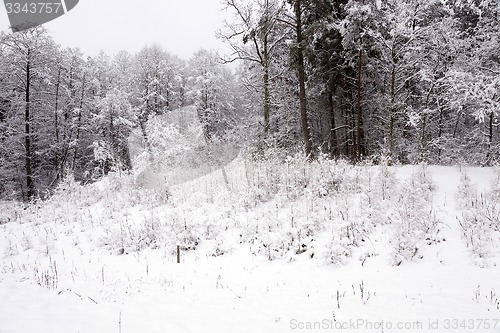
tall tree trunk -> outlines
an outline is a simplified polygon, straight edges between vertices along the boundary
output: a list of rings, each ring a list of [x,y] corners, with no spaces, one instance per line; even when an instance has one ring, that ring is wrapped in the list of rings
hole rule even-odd
[[[493,142],[494,117],[493,111],[490,112],[489,122],[488,145],[488,151],[486,157],[486,163],[484,163],[488,166],[491,166],[493,161],[492,160],[492,154]]]
[[[27,193],[28,199],[32,198],[35,193],[35,187],[33,178],[32,167],[32,153],[31,130],[30,100],[31,70],[29,59],[26,66],[26,78],[25,101],[25,163],[26,181],[27,189]],[[28,59],[30,54],[28,49]]]
[[[427,142],[426,138],[427,124],[427,115],[424,114],[422,120],[422,128],[420,141],[420,151],[421,149],[420,156],[420,162],[427,162]]]
[[[269,80],[269,67],[266,60],[266,63],[264,69],[263,79],[264,87],[264,99],[263,103],[264,115],[264,131],[266,136],[268,135],[270,128],[270,101]]]
[[[268,34],[267,34],[269,22],[269,2],[266,0],[265,5],[265,13],[264,22],[265,26],[262,28],[265,32],[263,40],[263,50],[262,55],[264,95],[263,105],[264,115],[264,130],[266,137],[269,133],[270,127],[270,102],[269,79],[269,70],[270,62],[269,55]]]
[[[341,156],[343,154],[348,159],[350,155],[350,146],[349,148],[350,139],[349,135],[351,130],[350,125],[350,109],[351,111],[350,105],[352,97],[349,88],[349,84],[347,78],[348,74],[346,71],[345,75],[342,75],[340,80],[341,89],[340,110],[341,118],[343,121],[343,128],[339,135],[341,140],[339,143],[339,151]]]
[[[59,121],[58,117],[59,101],[59,96],[61,77],[61,66],[59,66],[58,71],[56,86],[55,99],[54,120],[54,126],[56,141],[58,145],[59,143],[60,138],[59,129]],[[56,158],[57,160],[57,155]]]
[[[299,89],[300,112],[301,116],[302,129],[304,141],[305,153],[307,157],[311,159],[313,158],[312,145],[312,141],[308,119],[307,110],[307,105],[305,83],[305,70],[303,48],[302,25],[301,13],[302,14],[301,0],[295,0],[295,9],[297,44],[297,57],[298,67]]]
[[[434,89],[435,83],[433,83],[430,88],[426,96],[424,111],[422,125],[422,129],[420,141],[421,148],[420,157],[420,162],[427,162],[427,132],[428,116],[426,113],[429,107],[430,99],[430,97]]]
[[[392,68],[391,73],[390,101],[390,113],[389,118],[388,139],[388,152],[392,160],[394,156],[394,135],[395,119],[396,105],[395,107],[396,99],[396,86],[395,88],[396,82],[396,70],[395,55],[395,51],[393,50]],[[392,161],[389,162],[392,163]]]
[[[60,180],[61,172],[60,157],[59,146],[60,142],[59,125],[59,115],[58,117],[59,101],[60,82],[61,74],[61,66],[59,66],[58,71],[56,86],[55,98],[54,121],[54,127],[56,142],[56,149],[54,154],[56,171],[56,176],[54,182]]]
[[[440,111],[439,115],[438,128],[438,142],[440,142],[440,140],[443,134],[443,114],[444,112],[442,107],[438,104],[439,109]],[[442,150],[441,145],[439,145],[438,152],[438,164],[442,163],[441,162],[441,160]]]
[[[457,115],[454,127],[453,134],[453,139],[456,139],[458,134],[458,129],[462,115],[463,115],[463,111],[459,111]]]
[[[117,146],[115,138],[114,123],[114,109],[112,106],[110,109],[110,113],[109,128],[108,128],[110,139],[111,158],[108,156],[106,160],[105,165],[104,174],[107,175],[116,165],[118,154]]]
[[[356,153],[357,153],[356,160],[359,161],[362,159],[366,152],[365,149],[365,143],[363,123],[363,117],[361,105],[361,99],[362,77],[362,50],[361,47],[359,51],[358,68],[357,93],[357,122],[356,120],[357,137],[356,144],[357,142]]]
[[[355,114],[356,116],[355,96],[353,92],[351,92],[350,95],[350,103],[349,130],[349,146],[351,147],[350,152],[350,158],[353,163],[357,161],[356,160],[358,155],[357,149],[358,145],[357,146],[356,124],[356,119]]]
[[[73,156],[72,171],[75,172],[76,166],[76,162],[78,154],[78,148],[80,137],[81,129],[82,113],[82,109],[84,105],[85,88],[86,82],[86,75],[85,72],[83,77],[82,84],[82,92],[80,98],[78,117],[77,121],[76,132],[76,144],[74,150]]]
[[[328,93],[328,97],[330,116],[330,151],[331,157],[339,157],[338,144],[336,129],[336,121],[335,114],[333,97],[333,93],[331,91]]]
[[[344,121],[345,131],[344,129],[343,143],[344,147],[343,148],[345,157],[348,158],[350,155],[350,149],[349,145],[350,141],[350,112],[349,101],[347,96],[343,96],[344,100],[344,103],[342,107],[342,114]]]
[[[152,161],[153,161],[153,154],[151,145],[147,131],[146,122],[145,120],[141,120],[139,123],[141,130],[142,135],[148,152],[149,154],[149,160]]]

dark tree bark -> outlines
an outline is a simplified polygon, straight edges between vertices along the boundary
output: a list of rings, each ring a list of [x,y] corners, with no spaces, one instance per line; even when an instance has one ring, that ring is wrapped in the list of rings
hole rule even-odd
[[[264,96],[263,102],[264,118],[264,131],[266,136],[268,135],[270,128],[270,100],[269,77],[269,63],[268,59],[265,59],[265,63],[263,67],[264,74],[263,74]],[[267,49],[267,41],[263,44],[265,45],[265,49]],[[267,51],[265,51],[266,55]]]
[[[31,131],[31,120],[30,99],[31,77],[30,54],[29,48],[27,52],[26,75],[25,100],[25,165],[26,179],[27,191],[27,195],[28,199],[32,198],[35,193],[35,185],[33,177],[32,168],[33,156],[32,152]]]
[[[488,128],[488,151],[486,156],[486,160],[485,164],[490,167],[492,163],[492,151],[494,135],[494,114],[492,110],[490,113]]]
[[[388,152],[392,160],[395,156],[394,155],[394,134],[396,106],[396,65],[395,61],[396,57],[394,47],[393,45],[392,56],[392,61],[390,91],[390,107],[389,105],[390,110],[389,119],[388,136],[387,141],[388,139]]]
[[[302,20],[301,18],[302,12],[301,0],[295,0],[294,7],[295,11],[297,48],[297,65],[299,84],[299,93],[300,111],[305,153],[309,159],[313,159],[312,142],[307,112],[307,104],[305,82],[305,66],[303,49]]]
[[[85,93],[86,83],[86,74],[83,75],[82,85],[82,89],[80,98],[79,109],[76,127],[76,143],[75,148],[73,154],[73,159],[72,168],[73,172],[75,171],[76,167],[76,162],[78,154],[78,141],[80,140],[81,130],[82,114],[83,110]]]
[[[333,92],[330,91],[328,95],[329,106],[330,116],[330,153],[332,157],[339,157],[338,144],[336,129],[336,122],[334,105],[333,96]]]
[[[270,63],[269,40],[268,36],[269,34],[270,19],[269,14],[269,1],[267,0],[265,2],[265,10],[263,24],[264,35],[263,36],[263,49],[261,57],[262,57],[263,77],[263,83],[264,93],[263,100],[264,122],[264,131],[266,136],[268,135],[270,128],[270,108],[269,69]]]
[[[363,121],[363,117],[361,104],[362,74],[362,67],[363,55],[361,47],[359,51],[358,68],[357,93],[357,108],[356,131],[356,136],[357,134],[356,143],[356,160],[359,161],[366,155],[365,143]]]
[[[60,142],[59,123],[59,117],[58,113],[59,105],[59,97],[60,91],[61,75],[62,69],[59,65],[58,70],[56,85],[55,99],[54,116],[54,131],[56,142],[56,148],[54,154],[55,170],[56,174],[53,183],[54,183],[60,180],[62,172],[61,173],[62,166],[60,162],[60,155],[59,146]]]

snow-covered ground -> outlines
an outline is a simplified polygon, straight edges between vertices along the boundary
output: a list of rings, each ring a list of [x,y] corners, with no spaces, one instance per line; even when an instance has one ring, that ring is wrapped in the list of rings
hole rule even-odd
[[[11,221],[0,226],[0,332],[293,332],[297,331],[388,332],[500,332],[500,232],[494,222],[487,223],[482,235],[471,235],[472,244],[467,243],[463,213],[469,211],[467,192],[479,198],[490,198],[490,206],[498,209],[498,197],[488,194],[499,185],[493,168],[476,168],[404,166],[385,169],[376,166],[352,167],[342,163],[322,169],[289,170],[287,175],[279,174],[278,181],[267,168],[253,169],[240,160],[227,167],[225,178],[220,172],[171,188],[168,193],[136,188],[131,177],[115,175],[89,186],[81,187],[69,181],[50,200],[25,207],[2,202],[2,222]],[[306,177],[320,173],[319,179],[338,179],[325,187],[314,187],[322,181],[310,181],[306,191],[294,194],[303,172]],[[183,248],[180,265],[176,263],[175,245],[178,238]],[[287,190],[262,188],[263,184],[276,181]],[[468,176],[468,188],[463,180],[464,174]],[[332,175],[323,174],[332,168]]]

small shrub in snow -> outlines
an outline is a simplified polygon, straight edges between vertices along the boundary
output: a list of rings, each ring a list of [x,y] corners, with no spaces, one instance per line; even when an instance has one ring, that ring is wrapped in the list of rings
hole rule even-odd
[[[211,242],[211,247],[209,251],[208,250],[208,255],[215,257],[223,256],[229,254],[233,251],[235,243],[232,238],[228,236],[228,233],[222,234],[219,236]]]
[[[394,187],[397,182],[394,172],[389,168],[389,161],[384,158],[381,162],[379,166],[379,174],[375,182],[375,192],[380,196],[383,201],[387,200],[391,200],[396,194]]]
[[[48,227],[43,227],[42,230],[38,229],[38,251],[46,256],[50,256],[56,249],[57,234],[56,233],[52,228]]]
[[[151,247],[156,244],[159,234],[159,230],[154,226],[157,224],[146,221],[145,223],[141,223],[127,224],[125,228],[125,248],[133,250],[135,252],[139,252],[144,249]]]
[[[347,261],[352,255],[352,245],[349,240],[344,238],[345,239],[335,241],[335,240],[328,244],[323,254],[324,257],[327,262],[334,265],[339,266],[345,265]]]
[[[304,196],[326,197],[334,194],[342,183],[344,170],[334,161],[328,159],[322,155],[315,161],[309,162],[301,155],[287,156],[283,162],[276,160],[252,161],[246,163],[246,171],[247,187],[242,195],[246,196],[249,202],[253,203],[253,207],[260,203],[267,202],[274,198],[278,195],[288,201],[292,201],[300,198]]]
[[[21,239],[21,245],[23,250],[26,251],[32,248],[32,239],[30,235],[24,232],[23,231],[23,235]]]
[[[456,202],[459,209],[466,209],[471,208],[475,206],[477,197],[477,193],[476,189],[472,186],[470,178],[466,172],[462,172],[460,181],[457,192],[455,195]]]
[[[283,236],[280,232],[270,230],[263,234],[253,237],[250,241],[250,250],[253,255],[265,255],[269,261],[275,260],[284,256],[289,249],[288,243],[284,241]]]
[[[186,251],[195,250],[196,250],[201,241],[201,239],[198,234],[194,228],[190,228],[184,230],[180,233],[178,238],[180,241],[182,250]]]
[[[399,266],[404,261],[410,261],[414,259],[417,255],[422,242],[421,240],[422,234],[417,231],[410,226],[406,226],[403,224],[398,224],[395,228],[395,233],[391,242],[393,248],[392,261],[392,265]]]
[[[492,247],[496,243],[496,239],[500,240],[500,202],[498,199],[497,185],[493,185],[491,192],[484,194],[478,194],[476,189],[472,186],[468,175],[464,172],[461,177],[461,181],[456,196],[456,200],[460,213],[457,219],[462,231],[462,237],[467,247],[475,257],[481,259],[480,266],[487,265],[483,260],[493,256]]]
[[[435,240],[439,231],[440,224],[432,208],[432,193],[434,186],[426,172],[425,166],[422,166],[418,173],[413,175],[412,178],[404,182],[398,192],[398,199],[393,211],[393,216],[394,236],[392,240],[393,254],[392,263],[399,266],[405,260],[410,261],[416,258],[421,258],[419,252],[425,241]]]
[[[5,258],[6,257],[10,257],[15,256],[19,254],[19,250],[18,250],[16,242],[11,239],[13,238],[8,237],[6,240],[6,245],[4,253]]]
[[[486,222],[475,208],[469,211],[464,211],[458,219],[462,232],[462,237],[467,247],[473,254],[479,258],[484,259],[488,258],[492,255],[490,249],[490,245],[493,240],[491,236],[489,228]]]
[[[19,203],[12,201],[0,201],[0,225],[5,224],[11,222],[18,221],[21,215],[22,209],[21,205]]]
[[[310,170],[306,170],[305,174],[306,176],[302,183],[308,186],[304,186],[313,197],[327,197],[336,194],[344,183],[345,165],[341,165],[341,163],[335,161],[327,158],[324,154],[320,154],[317,159],[309,164],[304,164],[310,167]]]
[[[496,177],[492,184],[492,188],[487,197],[487,205],[485,214],[487,218],[491,223],[492,227],[498,232],[500,232],[500,165],[495,168],[495,173]]]

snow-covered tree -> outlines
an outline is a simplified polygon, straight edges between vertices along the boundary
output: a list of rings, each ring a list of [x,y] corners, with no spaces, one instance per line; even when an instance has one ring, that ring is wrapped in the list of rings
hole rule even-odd
[[[37,178],[46,166],[43,162],[37,159],[40,149],[46,149],[36,144],[40,141],[40,132],[43,128],[43,118],[46,114],[44,110],[48,96],[46,87],[50,79],[50,72],[53,68],[54,60],[50,55],[55,52],[56,46],[44,28],[36,27],[13,34],[1,33],[0,38],[0,43],[2,51],[2,73],[4,84],[7,86],[3,89],[7,98],[4,98],[4,104],[9,106],[11,112],[8,126],[3,134],[4,143],[10,143],[11,151],[7,154],[11,168],[20,169],[22,162],[24,171],[24,179],[22,189],[25,198],[31,198],[36,194],[37,186]],[[21,181],[20,173],[15,177],[11,172],[8,181]]]
[[[182,73],[176,73],[177,68],[181,67],[182,63],[179,59],[173,57],[157,44],[145,47],[135,56],[133,73],[134,91],[134,99],[132,102],[136,108],[138,121],[146,144],[149,145],[148,139],[148,135],[145,124],[151,116],[162,114],[169,110],[177,108],[180,102],[175,103],[175,99],[181,98],[184,93],[183,88],[184,81],[182,77]]]
[[[98,103],[99,111],[92,119],[95,131],[98,135],[93,143],[94,155],[95,161],[99,167],[96,171],[106,174],[113,169],[117,168],[126,170],[132,168],[127,139],[136,121],[132,106],[129,102],[127,93],[126,93],[115,88],[109,91],[103,99]]]
[[[234,0],[226,0],[224,4],[227,10],[234,12],[235,18],[233,22],[226,22],[224,30],[219,31],[219,37],[230,45],[232,52],[228,59],[223,60],[226,62],[232,62],[238,60],[242,60],[250,66],[258,65],[258,83],[252,86],[262,94],[263,125],[265,134],[269,134],[270,128],[271,106],[271,81],[273,73],[271,68],[276,60],[279,49],[290,33],[290,28],[283,28],[282,22],[284,11],[283,2],[276,0],[256,0],[249,2]]]
[[[219,57],[215,52],[202,49],[195,54],[189,63],[191,71],[190,81],[191,91],[196,107],[199,119],[202,125],[205,138],[207,142],[223,137],[225,132],[234,124],[234,117],[236,109],[234,103],[237,97],[234,77],[230,70],[222,64]]]

